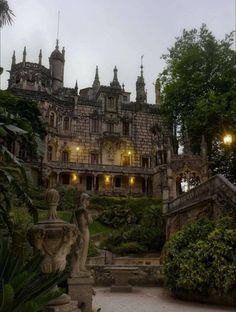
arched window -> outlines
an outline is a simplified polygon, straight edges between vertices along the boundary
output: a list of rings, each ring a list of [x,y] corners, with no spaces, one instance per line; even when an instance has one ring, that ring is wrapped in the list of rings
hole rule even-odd
[[[69,129],[69,118],[67,117],[65,117],[63,123],[63,129],[64,131],[68,131]]]
[[[48,150],[47,153],[48,151],[47,156],[48,161],[52,161],[52,154],[53,150],[52,146],[48,146]]]
[[[69,155],[68,151],[63,151],[62,154],[62,161],[64,162],[68,162],[69,160]]]
[[[56,126],[55,125],[55,115],[52,111],[49,116],[49,125],[52,127]]]

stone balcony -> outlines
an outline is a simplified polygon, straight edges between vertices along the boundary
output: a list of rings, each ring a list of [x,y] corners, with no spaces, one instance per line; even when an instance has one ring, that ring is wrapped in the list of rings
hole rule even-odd
[[[67,171],[75,171],[87,173],[105,173],[109,174],[134,175],[152,175],[153,173],[153,169],[151,168],[134,167],[130,166],[124,167],[125,166],[113,165],[91,164],[86,163],[66,162],[56,161],[52,161],[47,163],[47,166],[51,168],[51,169]]]

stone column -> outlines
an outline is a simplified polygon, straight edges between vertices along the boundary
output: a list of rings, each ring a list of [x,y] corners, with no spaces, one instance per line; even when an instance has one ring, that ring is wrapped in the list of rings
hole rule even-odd
[[[92,312],[92,297],[94,293],[93,288],[94,281],[90,274],[84,275],[86,274],[81,274],[80,276],[76,277],[72,277],[67,280],[68,284],[68,292],[72,300],[77,301],[79,306],[83,312]]]

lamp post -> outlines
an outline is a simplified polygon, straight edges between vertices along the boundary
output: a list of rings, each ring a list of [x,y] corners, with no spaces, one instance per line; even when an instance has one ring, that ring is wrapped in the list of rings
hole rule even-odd
[[[225,174],[226,178],[229,178],[230,174],[230,148],[233,141],[233,137],[232,134],[228,133],[226,133],[223,137],[223,142],[225,146],[226,156],[226,169],[225,167],[226,171]]]

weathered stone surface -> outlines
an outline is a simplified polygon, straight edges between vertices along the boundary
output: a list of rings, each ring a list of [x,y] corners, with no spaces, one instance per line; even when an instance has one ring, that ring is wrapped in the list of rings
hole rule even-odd
[[[137,269],[128,280],[129,284],[133,286],[158,286],[162,285],[163,282],[161,274],[161,266],[142,266],[136,265]],[[94,279],[96,287],[97,286],[111,286],[114,281],[113,282],[112,276],[109,270],[106,269],[107,266],[102,265],[98,265],[94,266],[90,265],[89,266],[91,269]]]
[[[94,281],[92,277],[87,275],[87,276],[76,277],[70,278],[68,280],[68,292],[72,300],[76,300],[78,303],[78,307],[83,306],[83,312],[92,312],[92,297],[94,293],[93,288]]]

